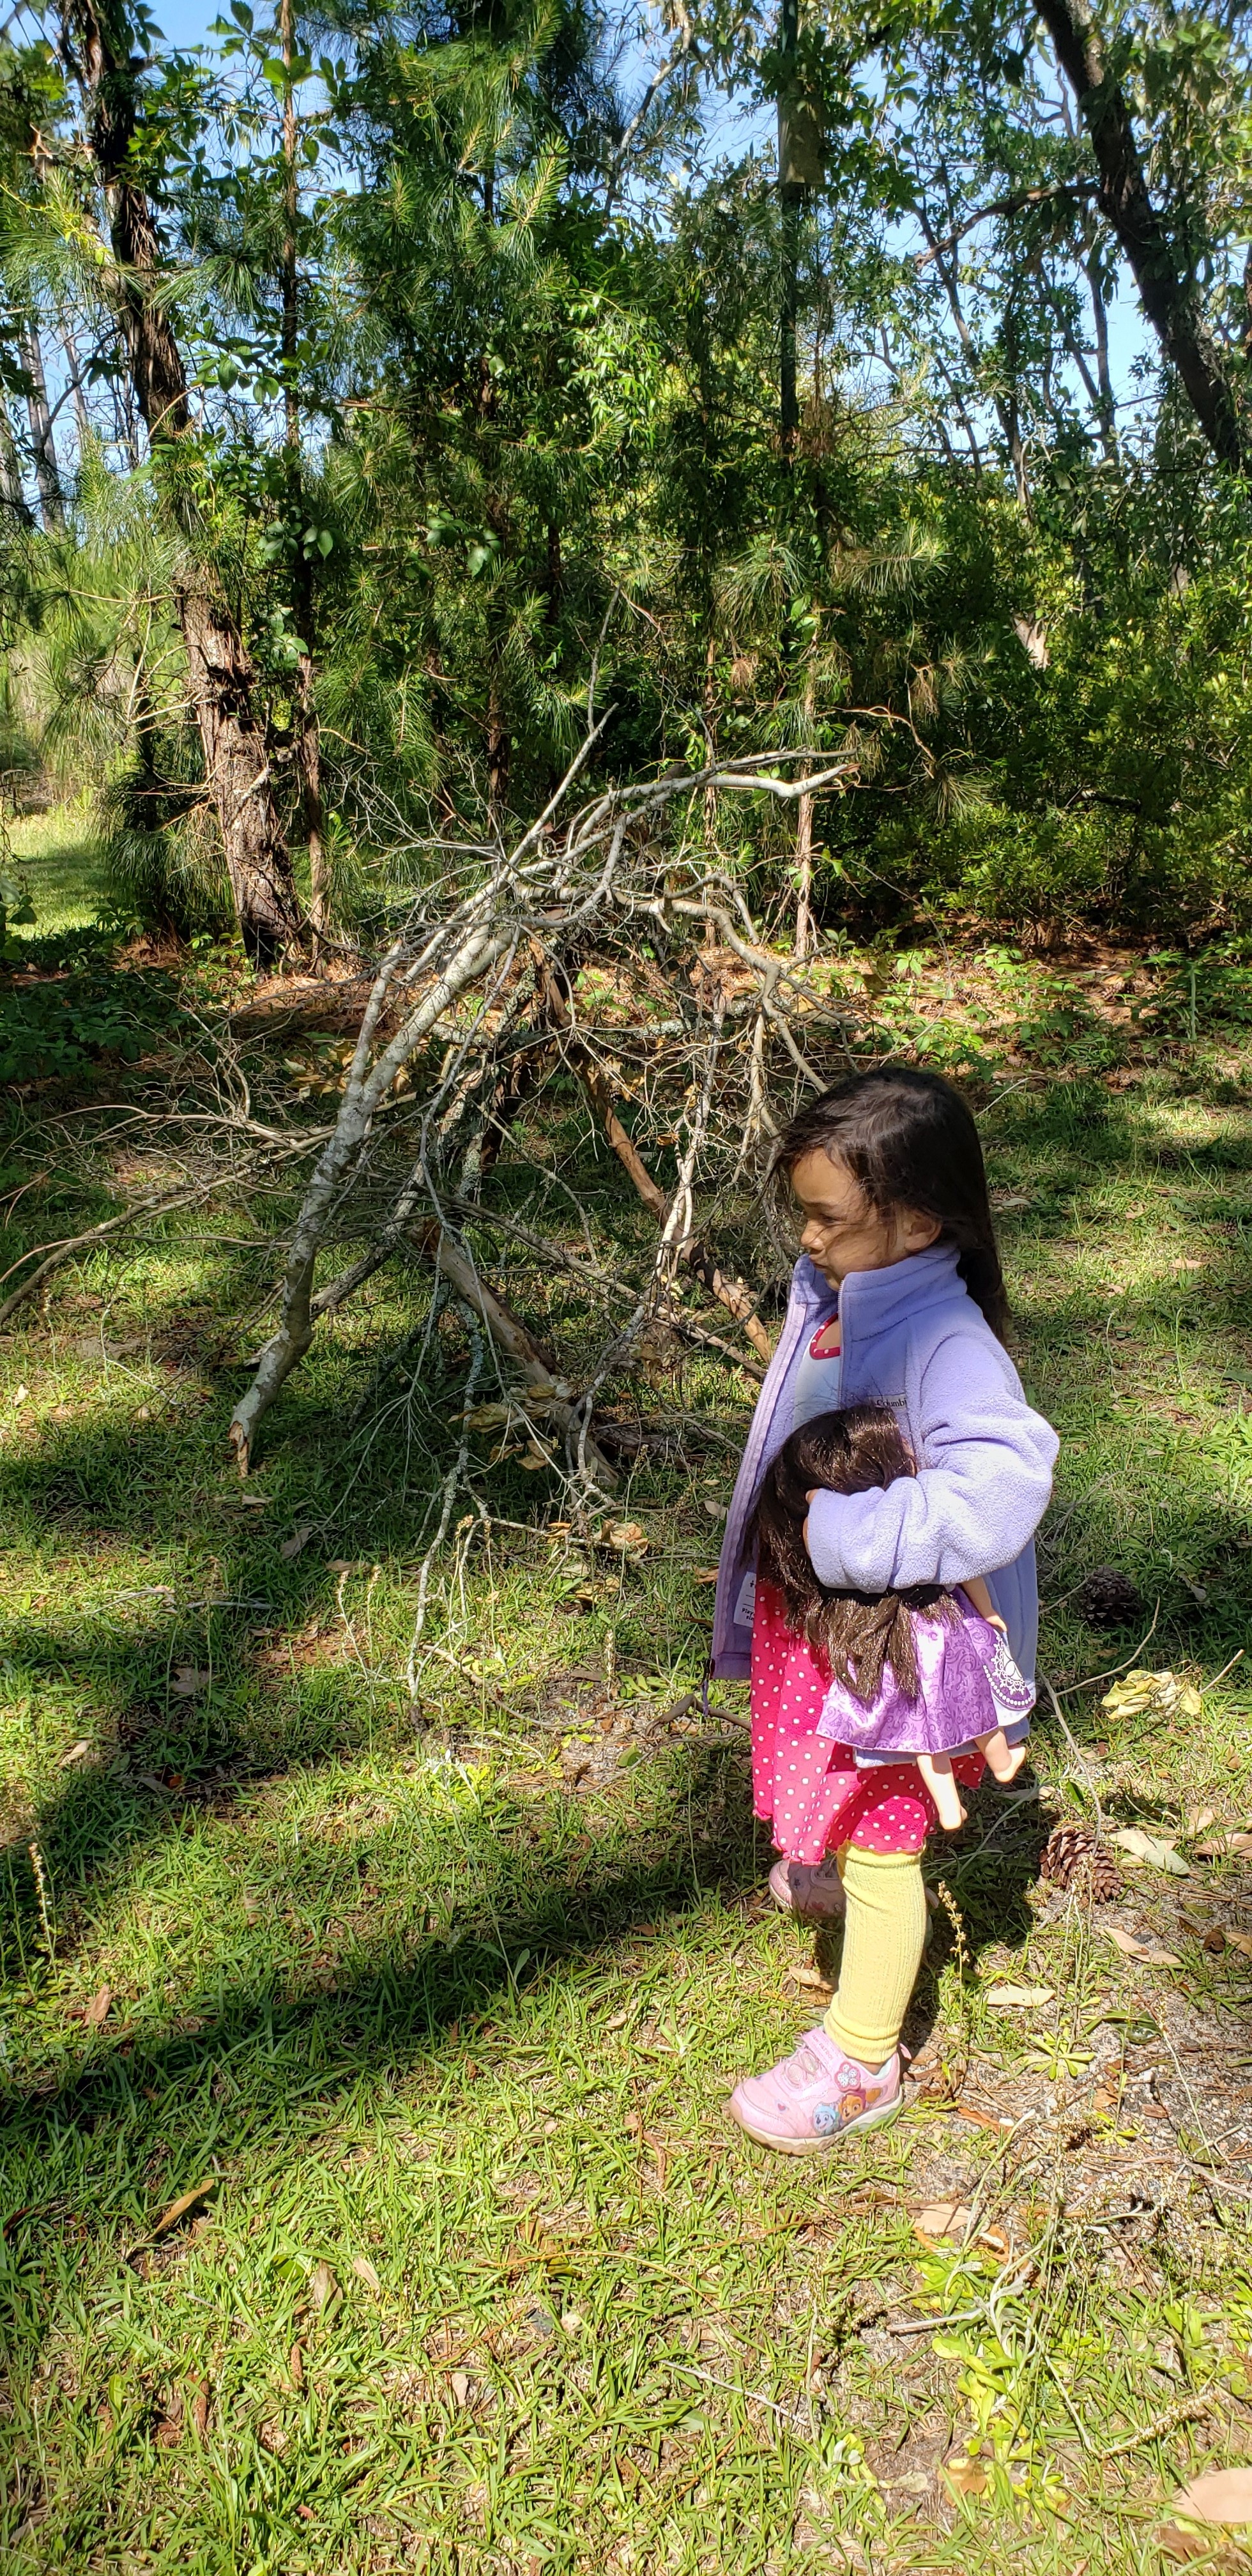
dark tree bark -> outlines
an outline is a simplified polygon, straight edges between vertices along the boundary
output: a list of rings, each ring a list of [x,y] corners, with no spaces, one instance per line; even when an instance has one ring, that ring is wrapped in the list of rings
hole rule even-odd
[[[1182,382],[1198,421],[1217,459],[1243,477],[1252,472],[1252,437],[1220,350],[1206,326],[1198,291],[1168,214],[1153,203],[1125,93],[1112,74],[1088,0],[1039,0],[1039,13],[1052,38],[1061,67],[1074,92],[1098,167],[1098,204],[1130,264],[1147,318]]]
[[[329,928],[330,900],[320,759],[320,734],[313,692],[313,652],[316,603],[312,568],[303,545],[304,512],[299,373],[299,328],[298,131],[292,70],[294,54],[294,0],[280,0],[281,57],[287,76],[283,122],[282,357],[286,446],[293,520],[296,528],[293,589],[302,648],[297,666],[294,711],[295,754],[300,802],[300,821],[309,856],[310,910],[315,940]]]
[[[61,530],[65,524],[64,504],[47,394],[38,324],[32,321],[25,327],[22,337],[22,363],[32,387],[26,401],[36,482],[45,527],[51,530]]]
[[[117,273],[113,289],[135,397],[174,507],[190,534],[192,513],[179,496],[175,450],[191,426],[186,373],[172,324],[160,296],[161,248],[153,208],[128,171],[138,112],[127,19],[117,0],[61,0],[62,52],[83,96],[89,147],[103,189]],[[237,623],[206,577],[195,571],[179,585],[178,609],[187,655],[189,685],[242,938],[254,962],[267,966],[300,940],[301,925],[290,856],[271,779],[264,724],[256,709],[256,675]]]

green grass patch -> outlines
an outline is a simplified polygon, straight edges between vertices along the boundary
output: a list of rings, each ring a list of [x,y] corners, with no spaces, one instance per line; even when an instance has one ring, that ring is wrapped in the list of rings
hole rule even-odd
[[[26,944],[94,925],[102,895],[100,855],[91,818],[84,805],[59,806],[42,813],[18,816],[7,827],[13,873],[29,886],[36,917],[34,924],[16,934]]]
[[[93,1252],[0,1351],[3,2249],[3,2540],[14,2568],[283,2571],[987,2569],[1126,2571],[1155,2566],[1175,2487],[1250,2447],[1251,1877],[1240,1847],[1203,1848],[1252,1824],[1247,1657],[1252,1599],[1252,1125],[1243,1062],[1228,1052],[1115,1089],[1093,1075],[1002,1092],[986,1119],[1026,1382],[1064,1435],[1056,1498],[1043,1534],[1044,1651],[1070,1733],[1045,1710],[1035,1740],[1043,1807],[981,1795],[966,1831],[927,1863],[949,1894],[908,2025],[919,2077],[901,2123],[816,2166],[768,2157],[727,2124],[730,2084],[794,2042],[838,1956],[762,1903],[767,1854],[750,1820],[742,1690],[697,1703],[718,1537],[751,1398],[740,1374],[709,1357],[617,1393],[671,1432],[642,1450],[620,1500],[647,1540],[637,1559],[567,1530],[548,1474],[479,1440],[475,1475],[491,1520],[467,1519],[437,1564],[408,1687],[420,1579],[469,1352],[419,1274],[383,1273],[285,1392],[251,1488],[227,1468],[225,1424],[263,1318],[272,1256],[245,1223],[167,1218],[146,1243]],[[1037,1876],[1051,1821],[1104,1815],[1176,1840],[1188,1876],[1128,1866],[1122,1902],[1089,1912]],[[1085,1678],[1137,1658],[1202,1688],[1199,1721],[1111,1720]],[[640,1221],[573,1116],[551,1151],[603,1244],[631,1248]],[[1077,1614],[1077,1586],[1109,1561],[1137,1582],[1153,1634],[1096,1635]],[[507,1291],[576,1363],[586,1317],[518,1251]],[[70,1228],[74,1196],[47,1184],[12,1211],[4,1252]],[[1025,2009],[993,2000],[1005,1980],[1036,1992]],[[37,1166],[15,1135],[10,1188]]]

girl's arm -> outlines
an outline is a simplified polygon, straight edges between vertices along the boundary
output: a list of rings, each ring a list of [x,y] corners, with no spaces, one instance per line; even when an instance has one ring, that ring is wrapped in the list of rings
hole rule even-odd
[[[815,1571],[823,1585],[879,1592],[920,1583],[959,1584],[1012,1563],[1030,1541],[1049,1499],[1058,1439],[1051,1427],[1027,1405],[1008,1355],[979,1335],[956,1333],[934,1351],[923,1372],[918,1419],[909,1426],[919,1452],[928,1461],[915,1478],[901,1478],[887,1488],[851,1495],[820,1491],[809,1508],[806,1545]]]

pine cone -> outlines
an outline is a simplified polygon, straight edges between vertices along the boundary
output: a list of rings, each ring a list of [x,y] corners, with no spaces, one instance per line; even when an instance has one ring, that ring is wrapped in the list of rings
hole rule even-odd
[[[1095,1903],[1114,1902],[1125,1892],[1120,1870],[1094,1828],[1077,1821],[1065,1821],[1054,1828],[1040,1861],[1040,1874],[1064,1891],[1075,1885]]]
[[[1103,1566],[1094,1570],[1077,1591],[1076,1604],[1083,1618],[1096,1627],[1111,1629],[1133,1626],[1142,1618],[1145,1606],[1141,1594],[1131,1579],[1114,1566]]]

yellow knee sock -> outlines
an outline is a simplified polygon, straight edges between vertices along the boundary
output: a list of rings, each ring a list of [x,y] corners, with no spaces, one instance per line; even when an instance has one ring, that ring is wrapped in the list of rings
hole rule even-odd
[[[924,1949],[926,1911],[920,1854],[875,1853],[848,1844],[839,1851],[838,1862],[846,1897],[846,1915],[839,1987],[825,2017],[825,2029],[835,2045],[866,2066],[876,2070],[895,2050]]]

